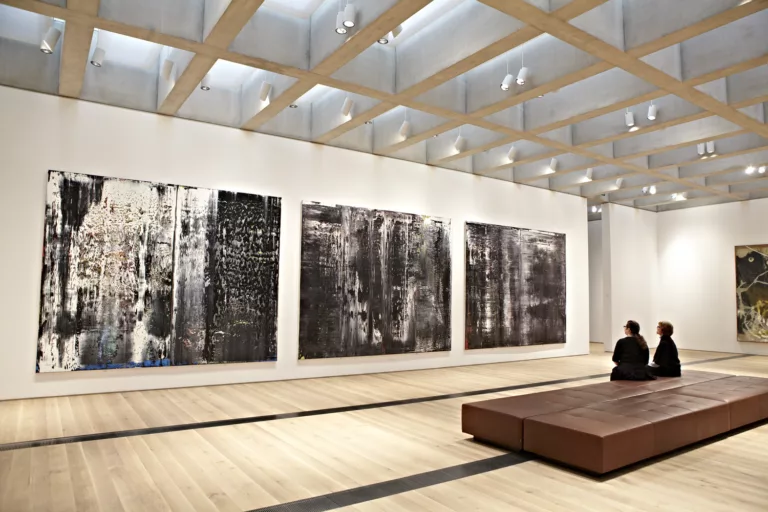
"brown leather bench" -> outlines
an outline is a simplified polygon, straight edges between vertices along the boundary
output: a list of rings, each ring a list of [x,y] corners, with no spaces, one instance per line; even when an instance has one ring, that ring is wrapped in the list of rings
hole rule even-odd
[[[768,379],[741,377],[705,372],[686,372],[682,378],[640,382],[612,382],[465,404],[462,411],[462,430],[478,439],[514,450],[525,450],[581,469],[600,474],[700,441],[746,424],[768,418]]]

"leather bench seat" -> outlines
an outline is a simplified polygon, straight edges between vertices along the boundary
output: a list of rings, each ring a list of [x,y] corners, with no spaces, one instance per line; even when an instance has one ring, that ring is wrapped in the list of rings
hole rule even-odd
[[[685,395],[723,401],[728,404],[730,413],[730,426],[732,430],[761,420],[768,419],[768,379],[753,377],[743,377],[739,376],[680,388],[679,393]]]
[[[680,378],[661,378],[655,381],[621,381],[605,382],[577,387],[462,404],[462,431],[471,434],[476,438],[517,452],[523,449],[524,421],[528,417],[564,411],[607,401],[616,400],[649,393],[659,389],[667,389],[724,378],[729,376],[717,373],[689,371]]]
[[[592,472],[601,474],[708,438],[730,430],[728,405],[721,401],[677,394],[672,390],[601,403],[557,413],[525,418],[524,450]]]

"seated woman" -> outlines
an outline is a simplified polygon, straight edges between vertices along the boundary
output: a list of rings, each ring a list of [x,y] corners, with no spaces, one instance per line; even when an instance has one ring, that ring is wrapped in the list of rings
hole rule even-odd
[[[661,336],[660,341],[654,355],[653,362],[649,367],[649,372],[656,376],[667,377],[681,377],[681,367],[678,355],[678,351],[675,343],[670,336],[673,334],[673,327],[671,323],[662,320],[657,327],[657,335]]]
[[[630,380],[635,381],[652,380],[656,379],[647,369],[650,355],[648,346],[642,335],[640,335],[640,325],[635,321],[629,320],[624,328],[626,337],[618,341],[615,348],[613,356],[613,360],[616,365],[611,374],[611,380]]]

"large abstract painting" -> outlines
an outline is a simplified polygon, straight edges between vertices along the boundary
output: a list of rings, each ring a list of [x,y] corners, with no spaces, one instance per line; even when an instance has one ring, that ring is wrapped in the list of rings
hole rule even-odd
[[[303,359],[440,351],[450,350],[450,305],[451,291],[450,220],[395,212],[342,206],[307,203],[303,205],[299,357]]]
[[[473,223],[466,223],[466,325],[465,348],[470,349],[563,343],[566,339],[566,294],[565,235],[511,227]]]
[[[46,211],[37,371],[44,372],[272,360],[276,358],[277,279],[279,246],[280,202],[277,198],[52,171],[49,175]]]
[[[763,342],[768,343],[768,245],[754,245],[750,246],[737,246],[735,250],[737,290],[737,341],[752,342]]]

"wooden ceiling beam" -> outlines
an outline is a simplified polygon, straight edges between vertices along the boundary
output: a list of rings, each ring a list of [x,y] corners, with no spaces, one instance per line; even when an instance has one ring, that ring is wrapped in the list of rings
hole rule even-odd
[[[63,38],[59,78],[59,94],[66,97],[79,98],[81,94],[92,39],[95,26],[93,24],[73,22],[66,24]],[[98,13],[100,0],[67,0],[67,9],[95,17]]]

